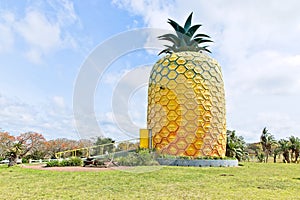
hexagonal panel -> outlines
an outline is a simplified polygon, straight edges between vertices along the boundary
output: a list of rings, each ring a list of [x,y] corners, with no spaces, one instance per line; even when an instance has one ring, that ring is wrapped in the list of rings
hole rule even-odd
[[[162,76],[166,76],[168,74],[169,70],[168,68],[163,68],[161,72],[160,72]]]
[[[162,77],[161,81],[160,82],[161,86],[165,86],[169,81],[170,80],[166,77]]]
[[[197,85],[193,79],[185,79],[187,80],[183,83],[187,86],[186,87],[190,89],[195,87]]]
[[[182,57],[181,57],[177,59],[176,62],[177,64],[182,65],[186,63],[186,60]]]
[[[212,149],[209,145],[205,145],[202,150],[205,156],[210,156]]]
[[[194,71],[189,69],[190,70],[185,71],[184,76],[185,74],[186,78],[192,79],[195,75],[195,72]]]
[[[203,62],[202,65],[201,65],[204,70],[210,70],[210,66],[207,62]]]
[[[204,78],[199,74],[195,74],[195,76],[193,80],[197,83],[201,83],[201,80]]]
[[[203,69],[199,66],[195,66],[194,71],[198,74],[202,74],[203,73]]]
[[[174,61],[179,57],[175,54],[171,54],[171,56],[169,58],[170,61]]]
[[[180,116],[184,116],[187,111],[187,110],[184,106],[180,105],[175,109],[177,110],[175,110],[178,115]]]
[[[197,149],[201,149],[203,145],[203,140],[197,139],[194,143],[195,148]]]
[[[172,63],[167,67],[171,70],[175,70],[176,69],[178,65],[174,63]]]
[[[174,80],[170,80],[167,85],[168,88],[172,90],[176,88],[177,84]]]
[[[177,155],[178,150],[177,149],[175,146],[171,145],[167,148],[167,152],[171,155]]]
[[[168,121],[166,117],[165,117],[161,118],[161,120],[159,122],[160,126],[162,127],[167,125],[168,123]]]
[[[197,57],[195,59],[194,57],[193,63],[197,66],[201,66],[202,65],[202,61],[203,61],[201,58]]]
[[[186,150],[185,151],[186,155],[191,156],[195,155],[197,150],[193,144],[190,144]]]
[[[176,71],[177,73],[182,74],[187,70],[185,66],[181,65],[177,67]]]
[[[167,125],[167,129],[171,132],[175,132],[179,127],[178,126],[175,122],[172,121],[168,123],[170,124]]]
[[[184,84],[180,83],[178,83],[176,89],[175,89],[178,95],[179,94],[184,94],[186,90],[186,86]]]
[[[195,120],[197,116],[194,112],[193,110],[188,110],[186,114],[185,113],[185,118],[190,121],[191,121]]]
[[[169,101],[167,97],[166,96],[162,96],[159,101],[161,105],[167,105]]]
[[[169,65],[169,59],[168,61],[167,59],[163,61],[161,65],[165,67]]]
[[[178,105],[178,103],[174,100],[170,100],[168,104],[167,103],[167,108],[170,110],[176,110],[176,109]]]
[[[175,79],[177,75],[178,74],[174,71],[170,71],[167,76],[168,76],[169,79]]]
[[[177,136],[175,132],[171,132],[171,134],[170,132],[167,138],[167,139],[169,142],[170,143],[171,143],[175,140]]]
[[[183,95],[185,94],[178,94],[177,96],[177,100],[179,104],[180,105],[184,106],[184,105],[187,100],[187,98]]]
[[[181,138],[176,141],[176,145],[179,150],[181,149],[182,150],[186,149],[187,145],[188,145],[186,141],[183,139]]]
[[[155,71],[158,73],[162,70],[163,67],[161,65],[157,66],[157,67]]]
[[[168,137],[169,133],[169,131],[165,126],[163,127],[162,128],[159,133],[160,136],[163,137]]]
[[[211,78],[211,74],[210,76],[209,72],[205,71],[206,72],[202,73],[203,78],[207,80],[209,80]]]
[[[167,115],[168,120],[170,121],[174,121],[178,116],[178,114],[174,111],[169,111]]]
[[[195,124],[191,122],[187,123],[185,126],[185,130],[190,133],[193,133],[194,134],[197,128],[196,124]]]
[[[205,132],[209,132],[211,128],[211,124],[209,122],[205,122],[203,126],[203,128]]]
[[[179,138],[183,138],[184,140],[186,133],[186,132],[181,126],[177,131],[176,133],[177,135],[178,140]]]
[[[177,83],[184,83],[186,81],[186,77],[182,74],[179,74],[175,80]]]
[[[206,122],[210,122],[212,118],[212,116],[210,112],[208,111],[206,111],[203,116],[204,121]]]
[[[188,122],[185,118],[179,117],[176,119],[176,123],[180,128],[184,128],[187,124]]]
[[[208,111],[210,111],[211,107],[212,107],[212,103],[208,100],[206,100],[203,104],[204,109]]]
[[[169,90],[167,94],[167,98],[170,100],[176,99],[176,95],[173,91]]]
[[[194,69],[195,65],[190,61],[188,61],[185,65],[186,68],[189,69]]]
[[[156,72],[153,72],[151,76],[151,79],[154,80],[157,74]]]
[[[158,82],[161,80],[162,76],[159,74],[157,74],[155,78],[155,81]]]
[[[195,98],[196,96],[195,92],[193,91],[195,90],[190,89],[186,90],[186,92],[184,94],[184,95],[189,101]]]
[[[153,138],[154,143],[158,144],[156,143],[161,143],[162,138],[159,134],[155,134],[153,137]]]

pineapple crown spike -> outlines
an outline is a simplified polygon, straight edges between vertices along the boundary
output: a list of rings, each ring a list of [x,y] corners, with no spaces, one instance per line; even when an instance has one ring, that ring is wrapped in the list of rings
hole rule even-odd
[[[209,42],[213,42],[208,35],[204,34],[198,34],[194,35],[198,29],[198,28],[202,26],[201,24],[197,24],[192,26],[191,24],[193,12],[191,12],[191,13],[187,19],[183,27],[181,26],[176,22],[174,20],[168,19],[168,23],[175,29],[177,35],[173,34],[165,34],[158,37],[161,40],[166,40],[174,44],[172,46],[168,45],[163,45],[168,48],[161,51],[158,55],[162,54],[163,53],[171,54],[172,52],[191,51],[199,52],[205,51],[211,53],[211,52],[207,47],[209,46],[200,46],[201,44]]]

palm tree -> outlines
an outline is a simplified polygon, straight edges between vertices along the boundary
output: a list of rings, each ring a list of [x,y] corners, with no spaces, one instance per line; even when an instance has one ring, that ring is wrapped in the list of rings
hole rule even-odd
[[[262,132],[262,134],[260,138],[260,142],[262,146],[263,150],[265,154],[265,162],[268,162],[268,156],[271,154],[272,150],[272,145],[277,143],[276,142],[276,141],[273,135],[267,131],[266,127],[265,127]]]
[[[230,157],[234,157],[238,159],[238,161],[241,161],[247,154],[246,150],[245,152],[246,144],[243,137],[238,137],[235,133],[235,131],[231,131],[227,130],[227,137],[226,152],[226,156]]]
[[[292,136],[290,138],[289,136],[289,141],[290,145],[289,148],[291,151],[291,158],[292,162],[297,162],[297,160],[299,156],[300,143],[300,139],[298,137]]]
[[[17,160],[19,156],[23,152],[24,148],[23,144],[20,142],[16,142],[8,151],[8,153],[7,151],[9,163],[8,166],[10,167],[16,164],[17,162]]]
[[[289,141],[285,139],[280,139],[278,142],[280,151],[283,153],[284,160],[282,161],[289,163],[290,163],[289,153],[290,145]]]

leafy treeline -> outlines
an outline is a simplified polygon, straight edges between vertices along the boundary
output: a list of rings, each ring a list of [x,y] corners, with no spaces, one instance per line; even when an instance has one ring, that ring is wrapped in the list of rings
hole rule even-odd
[[[282,139],[276,140],[273,134],[268,131],[266,127],[262,131],[260,138],[260,142],[248,144],[247,145],[242,136],[237,136],[235,131],[227,131],[227,139],[226,152],[226,156],[235,157],[240,161],[243,160],[249,160],[250,156],[255,156],[259,162],[268,162],[269,156],[273,156],[273,162],[276,162],[278,157],[282,157],[282,161],[286,163],[299,163],[300,142],[300,138],[293,136],[287,137],[286,139]]]
[[[74,140],[63,138],[59,138],[52,140],[46,140],[42,134],[34,132],[29,132],[23,133],[18,136],[14,136],[7,132],[0,130],[0,160],[7,159],[9,160],[9,166],[14,165],[17,161],[17,159],[22,159],[25,161],[31,159],[35,160],[51,158],[55,158],[55,153],[75,149],[79,149],[93,146],[98,145],[110,143],[115,143],[111,138],[106,138],[100,137],[93,139],[89,140],[85,139],[78,140]],[[137,147],[137,145],[132,143],[126,142],[118,143],[117,150],[133,149]],[[114,146],[113,144],[105,146],[104,150],[110,152]],[[76,156],[83,156],[85,155],[80,155],[80,151],[78,151]]]
[[[9,160],[9,167],[15,164],[18,158],[26,161],[30,159],[36,160],[48,158],[55,158],[55,153],[68,150],[85,148],[89,146],[106,144],[115,142],[110,138],[99,137],[92,140],[74,140],[63,138],[59,138],[47,141],[42,134],[34,132],[29,132],[23,133],[18,136],[13,136],[9,133],[4,131],[0,131],[0,160],[7,159]],[[245,160],[249,160],[251,156],[255,156],[259,162],[268,162],[269,156],[273,156],[273,161],[276,162],[279,157],[282,158],[282,161],[288,163],[299,163],[300,145],[300,139],[294,136],[290,136],[285,139],[276,140],[274,136],[264,127],[260,136],[260,142],[249,144],[247,144],[242,136],[238,136],[235,131],[227,130],[226,157],[234,157],[240,161]],[[119,151],[138,148],[138,145],[130,142],[124,142],[118,144],[116,148],[113,144],[105,146],[107,152]],[[76,156],[85,156],[79,154]]]

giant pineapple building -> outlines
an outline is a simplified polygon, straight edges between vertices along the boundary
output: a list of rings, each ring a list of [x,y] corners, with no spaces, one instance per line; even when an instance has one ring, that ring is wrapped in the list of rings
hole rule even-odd
[[[161,39],[171,41],[174,46],[169,46],[161,52],[167,54],[159,60],[154,65],[150,75],[148,94],[147,128],[152,130],[152,136],[153,148],[162,153],[171,155],[199,157],[204,156],[215,156],[224,157],[226,149],[226,126],[224,85],[220,66],[216,60],[208,56],[206,52],[210,52],[206,46],[200,46],[204,43],[211,42],[208,35],[202,34],[194,34],[200,25],[191,26],[192,12],[183,28],[174,21],[169,19],[168,23],[175,29],[176,34],[166,34],[159,37]]]

